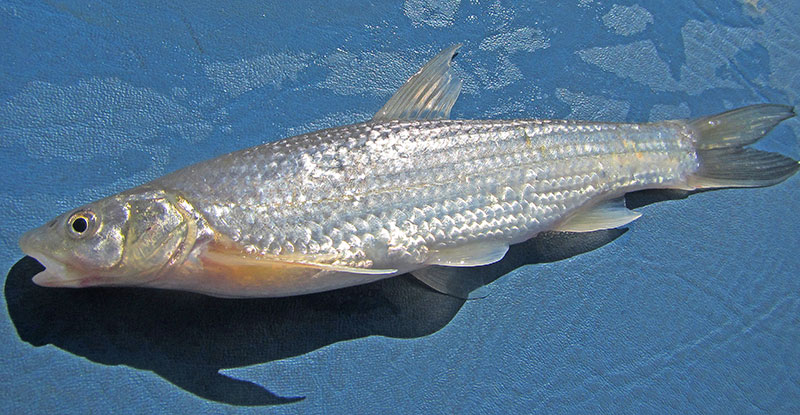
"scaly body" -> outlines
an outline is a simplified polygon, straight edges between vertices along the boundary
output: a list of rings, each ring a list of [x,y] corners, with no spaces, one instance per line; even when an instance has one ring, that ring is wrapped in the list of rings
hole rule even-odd
[[[53,257],[35,235],[23,237],[22,246],[55,271],[38,278],[45,285],[141,285],[194,291],[229,297],[285,296],[327,290],[411,272],[436,289],[461,295],[454,273],[430,272],[438,267],[476,266],[500,260],[508,247],[546,230],[587,231],[621,226],[639,216],[621,206],[618,198],[631,191],[655,188],[684,188],[771,185],[795,173],[798,163],[783,156],[741,149],[793,114],[788,106],[755,106],[703,120],[634,124],[597,123],[555,120],[457,120],[420,118],[446,118],[461,84],[451,78],[449,63],[455,48],[444,51],[410,80],[370,122],[322,130],[238,151],[181,170],[96,204],[113,204],[120,218],[145,217],[150,226],[120,225],[100,242],[119,247],[120,253],[97,273]],[[68,232],[77,240],[99,232],[102,219],[91,206],[64,216]],[[74,275],[79,267],[85,278],[56,278],[56,272]],[[135,275],[135,282],[110,276]]]
[[[493,121],[437,120],[358,124],[319,131],[233,153],[176,172],[148,185],[183,196],[206,220],[211,231],[198,244],[222,236],[235,242],[251,253],[275,255],[287,254],[322,255],[341,265],[369,268],[396,268],[402,273],[428,264],[432,252],[487,241],[520,242],[556,226],[585,205],[644,188],[685,186],[689,175],[699,167],[688,127],[681,123],[635,124],[588,123],[557,121]]]

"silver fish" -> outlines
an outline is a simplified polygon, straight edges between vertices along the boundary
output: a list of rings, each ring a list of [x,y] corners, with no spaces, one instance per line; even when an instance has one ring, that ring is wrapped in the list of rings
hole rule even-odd
[[[21,236],[21,249],[47,267],[33,281],[43,286],[78,287],[101,285],[126,285],[185,290],[223,297],[265,297],[298,295],[360,284],[409,272],[436,290],[462,297],[467,293],[458,268],[490,264],[503,258],[509,246],[548,230],[583,232],[621,227],[641,215],[624,207],[624,194],[641,189],[744,187],[770,186],[789,178],[800,168],[798,162],[782,155],[746,148],[794,113],[789,106],[759,104],[709,117],[639,124],[548,120],[449,120],[449,114],[462,86],[450,68],[459,44],[442,51],[405,83],[369,122],[322,130],[256,146],[196,164],[140,186],[75,209]]]

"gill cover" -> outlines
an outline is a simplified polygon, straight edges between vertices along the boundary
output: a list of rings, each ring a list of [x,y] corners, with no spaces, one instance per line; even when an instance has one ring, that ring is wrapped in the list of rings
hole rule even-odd
[[[169,195],[162,191],[158,191],[148,197],[130,199],[127,204],[129,215],[121,264],[121,273],[130,275],[137,274],[154,277],[166,266],[183,259],[193,245],[196,237],[196,223],[185,207],[187,203],[181,199]]]

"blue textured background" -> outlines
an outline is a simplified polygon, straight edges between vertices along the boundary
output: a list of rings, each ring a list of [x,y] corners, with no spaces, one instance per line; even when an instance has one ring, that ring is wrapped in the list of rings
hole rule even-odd
[[[800,176],[770,189],[710,191],[688,197],[644,193],[629,198],[645,215],[625,231],[610,231],[581,236],[547,235],[513,249],[507,262],[482,271],[498,279],[479,291],[486,298],[464,302],[435,294],[406,277],[302,298],[232,301],[181,293],[125,289],[58,290],[37,288],[28,281],[38,265],[21,254],[16,242],[22,232],[65,210],[219,154],[306,131],[368,119],[412,72],[439,50],[458,41],[466,43],[455,63],[466,84],[452,115],[458,118],[578,118],[617,121],[641,121],[703,115],[763,101],[797,105],[800,83],[800,3],[795,0],[602,2],[589,0],[512,2],[411,0],[400,2],[256,1],[43,2],[1,0],[0,11],[0,163],[7,168],[0,178],[0,267],[7,274],[0,309],[0,413],[39,413],[248,411],[301,412],[411,412],[692,413],[800,413],[800,208]],[[758,146],[800,158],[800,120],[789,120]]]

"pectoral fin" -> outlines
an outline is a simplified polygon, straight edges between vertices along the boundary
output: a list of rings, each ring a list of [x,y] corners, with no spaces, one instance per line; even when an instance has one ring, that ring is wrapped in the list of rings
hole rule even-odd
[[[590,232],[600,230],[617,228],[625,225],[640,217],[641,213],[626,209],[624,196],[606,201],[581,212],[577,213],[558,226],[553,230],[571,232]]]
[[[406,82],[374,116],[372,121],[438,119],[447,119],[451,109],[458,97],[462,83],[453,73],[451,69],[451,60],[462,45],[458,44],[445,49],[434,57]]]
[[[395,269],[382,269],[364,268],[318,262],[314,262],[323,259],[317,256],[287,255],[288,256],[251,255],[243,254],[238,252],[209,250],[204,255],[204,259],[219,264],[223,264],[234,267],[260,267],[272,269],[276,267],[291,268],[309,268],[327,271],[332,271],[368,275],[389,275],[399,271]]]

